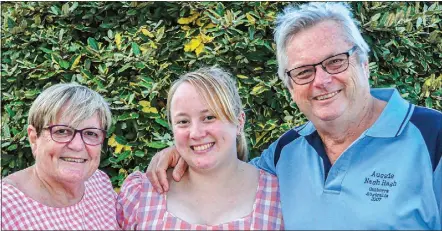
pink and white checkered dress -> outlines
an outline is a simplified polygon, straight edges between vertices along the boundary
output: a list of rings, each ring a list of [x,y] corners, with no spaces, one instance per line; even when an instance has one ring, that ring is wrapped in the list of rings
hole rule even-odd
[[[120,229],[116,219],[116,194],[112,187],[109,177],[103,171],[97,170],[85,183],[85,193],[81,201],[74,205],[62,208],[50,207],[42,204],[29,197],[15,187],[3,181],[1,183],[2,188],[1,207],[1,226],[2,230],[115,230]]]
[[[117,200],[117,219],[121,227],[125,230],[177,230],[181,229],[192,230],[283,230],[283,221],[280,202],[278,182],[276,177],[264,171],[260,170],[260,174],[256,197],[252,212],[248,216],[229,222],[217,225],[209,225],[191,224],[175,216],[167,211],[166,204],[166,196],[163,194],[158,194],[154,189],[143,172],[135,172],[128,176],[124,183]]]

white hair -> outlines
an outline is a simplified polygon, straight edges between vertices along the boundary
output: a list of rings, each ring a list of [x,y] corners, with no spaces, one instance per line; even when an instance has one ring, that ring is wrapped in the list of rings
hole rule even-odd
[[[276,23],[276,26],[274,38],[276,43],[277,49],[278,73],[279,77],[284,83],[286,87],[291,88],[291,83],[289,78],[286,73],[286,67],[288,64],[288,57],[286,52],[287,44],[291,39],[295,35],[301,31],[309,28],[321,22],[328,20],[332,20],[341,25],[347,38],[348,42],[354,43],[358,48],[359,59],[362,63],[368,60],[368,53],[370,50],[369,46],[363,38],[358,28],[359,23],[354,19],[349,5],[341,2],[312,2],[296,6],[289,6],[285,8],[282,14],[278,15]]]

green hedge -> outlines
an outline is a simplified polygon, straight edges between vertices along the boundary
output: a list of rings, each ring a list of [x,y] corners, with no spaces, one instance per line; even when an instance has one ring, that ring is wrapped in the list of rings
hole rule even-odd
[[[167,125],[165,114],[166,94],[171,82],[185,72],[193,70],[201,66],[217,64],[235,74],[246,111],[247,121],[246,125],[252,157],[257,156],[268,144],[290,128],[305,122],[305,118],[291,101],[289,94],[276,74],[277,66],[273,38],[274,18],[288,3],[282,2],[56,2],[2,2],[1,65],[1,117],[1,174],[4,176],[33,164],[33,159],[26,135],[27,115],[31,103],[42,90],[56,83],[76,81],[101,93],[110,103],[114,118],[108,140],[103,148],[100,168],[109,174],[115,187],[119,187],[126,175],[136,169],[144,170],[153,154],[172,143],[172,134]],[[372,49],[370,60],[373,87],[396,87],[405,98],[416,104],[441,110],[442,84],[441,59],[442,55],[441,26],[442,7],[441,3],[405,2],[351,2],[356,18],[360,20],[363,33]]]

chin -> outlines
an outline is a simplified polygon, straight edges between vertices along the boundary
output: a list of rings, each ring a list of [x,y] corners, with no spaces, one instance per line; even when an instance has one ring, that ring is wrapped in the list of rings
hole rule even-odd
[[[332,121],[340,117],[343,114],[333,113],[323,113],[315,115],[316,118],[322,121],[326,121],[327,122]]]
[[[87,177],[84,173],[72,172],[62,172],[59,178],[61,178],[64,182],[71,183],[82,183],[86,181],[89,177]]]

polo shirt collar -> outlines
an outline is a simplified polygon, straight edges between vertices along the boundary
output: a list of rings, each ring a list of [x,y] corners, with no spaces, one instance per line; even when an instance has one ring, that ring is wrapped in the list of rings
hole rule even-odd
[[[366,131],[366,136],[379,137],[393,137],[397,136],[402,132],[404,128],[411,116],[412,112],[414,108],[412,104],[402,98],[397,90],[392,88],[385,89],[372,89],[371,94],[375,97],[379,99],[387,102],[387,104],[383,110],[381,114],[374,124]]]
[[[387,104],[379,117],[376,121],[370,128],[366,130],[365,135],[375,137],[393,137],[397,136],[401,133],[410,117],[412,113],[413,105],[408,102],[402,98],[397,90],[393,88],[378,88],[376,89],[371,89],[371,94],[375,97],[379,99],[387,102]],[[299,127],[295,128],[299,135],[303,136],[307,136],[313,134],[316,130],[312,122],[308,121],[307,123]]]

